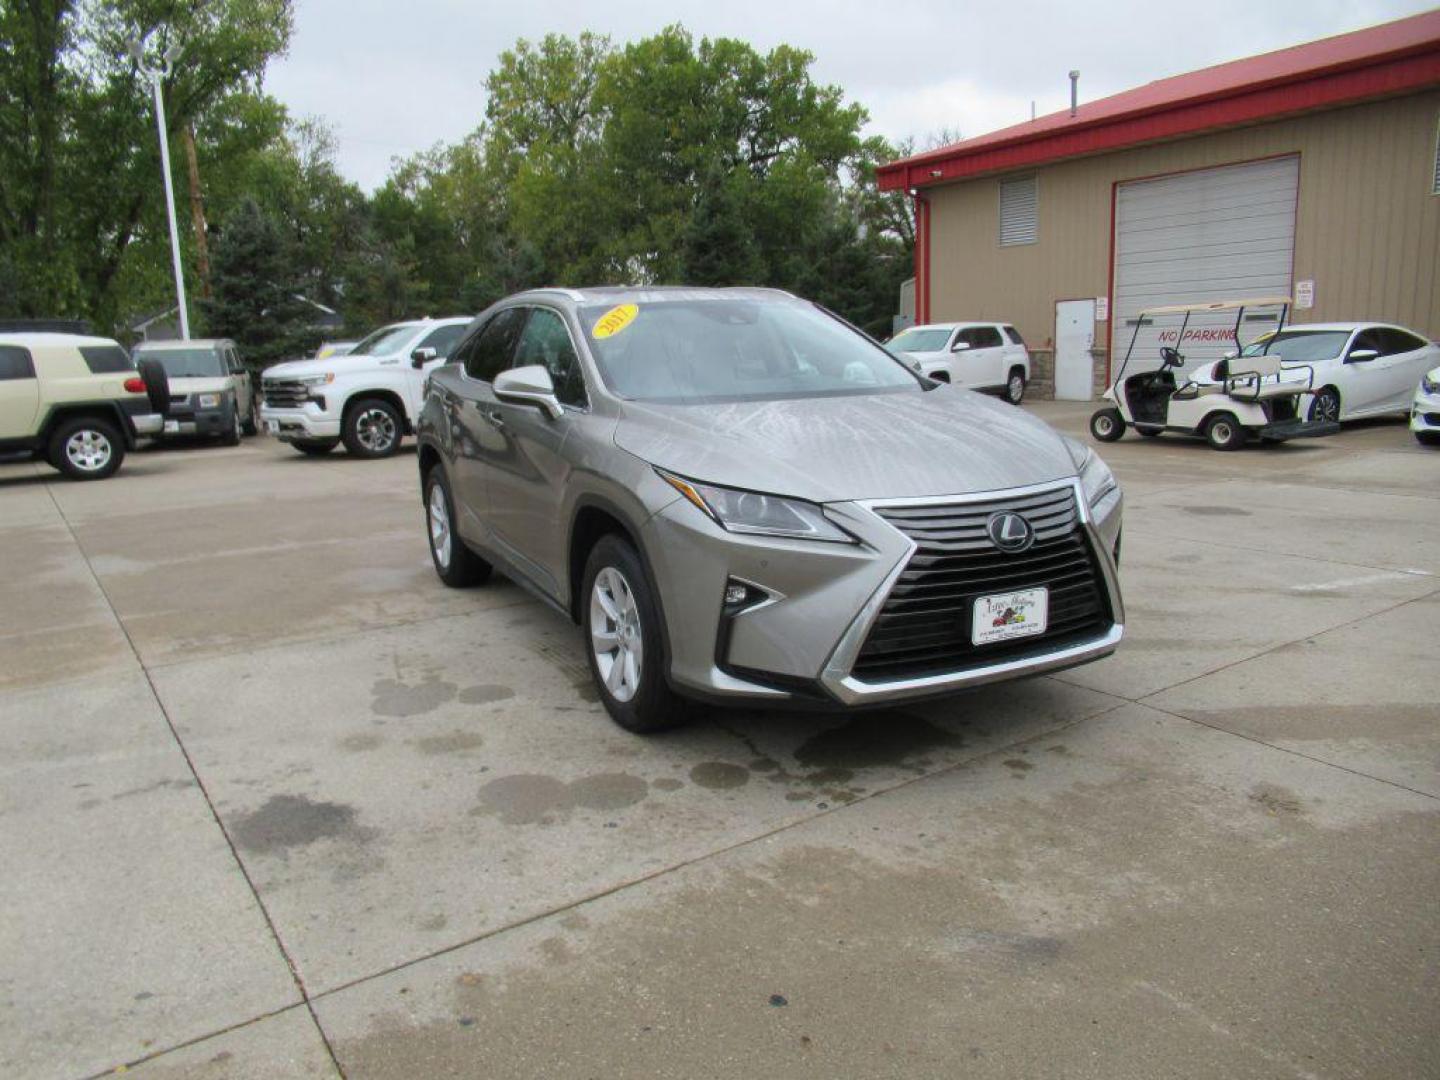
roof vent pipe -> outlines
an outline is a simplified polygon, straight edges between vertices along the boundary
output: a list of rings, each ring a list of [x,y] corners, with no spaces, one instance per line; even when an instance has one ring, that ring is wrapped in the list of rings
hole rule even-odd
[[[1071,92],[1070,117],[1073,118],[1077,115],[1078,101],[1078,80],[1081,73],[1077,70],[1070,70],[1069,75],[1071,87]]]

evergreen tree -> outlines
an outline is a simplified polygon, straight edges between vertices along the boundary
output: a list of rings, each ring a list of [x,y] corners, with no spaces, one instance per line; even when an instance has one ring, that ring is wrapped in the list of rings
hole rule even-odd
[[[707,176],[682,236],[684,256],[683,283],[700,286],[724,286],[762,284],[766,278],[765,267],[755,241],[755,236],[747,217],[743,188],[747,174],[739,171],[729,175],[717,166]]]

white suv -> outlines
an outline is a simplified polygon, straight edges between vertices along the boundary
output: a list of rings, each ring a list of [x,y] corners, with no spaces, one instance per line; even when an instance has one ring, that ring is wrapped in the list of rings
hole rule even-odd
[[[413,433],[427,371],[445,362],[472,319],[466,317],[412,321],[388,325],[363,338],[348,355],[278,364],[263,371],[261,417],[265,430],[305,454],[327,454],[342,440],[350,454],[371,459],[396,453],[405,434]]]
[[[931,323],[909,327],[887,343],[886,347],[916,370],[927,377],[977,391],[999,394],[1012,404],[1020,404],[1030,377],[1030,357],[1021,336],[1012,325],[998,322],[970,322]]]

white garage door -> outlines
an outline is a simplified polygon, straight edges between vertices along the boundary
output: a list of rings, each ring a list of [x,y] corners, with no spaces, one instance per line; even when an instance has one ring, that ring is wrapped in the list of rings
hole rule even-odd
[[[1121,184],[1117,192],[1112,340],[1113,371],[1117,371],[1135,330],[1137,313],[1145,308],[1250,297],[1288,295],[1291,288],[1299,157],[1289,157]],[[1130,370],[1158,367],[1158,349],[1162,344],[1178,347],[1192,370],[1196,362],[1216,359],[1233,346],[1234,312],[1227,315],[1193,316],[1181,342],[1179,318],[1162,317],[1140,326]],[[1278,310],[1250,312],[1240,331],[1246,342],[1275,322]]]

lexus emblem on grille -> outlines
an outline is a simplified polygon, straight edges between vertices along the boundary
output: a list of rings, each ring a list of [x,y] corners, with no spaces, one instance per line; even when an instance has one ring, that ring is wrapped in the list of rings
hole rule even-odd
[[[1011,512],[999,512],[990,516],[987,523],[987,532],[993,544],[1003,551],[1013,553],[1021,552],[1029,548],[1035,540],[1033,529],[1027,520],[1019,514]]]

